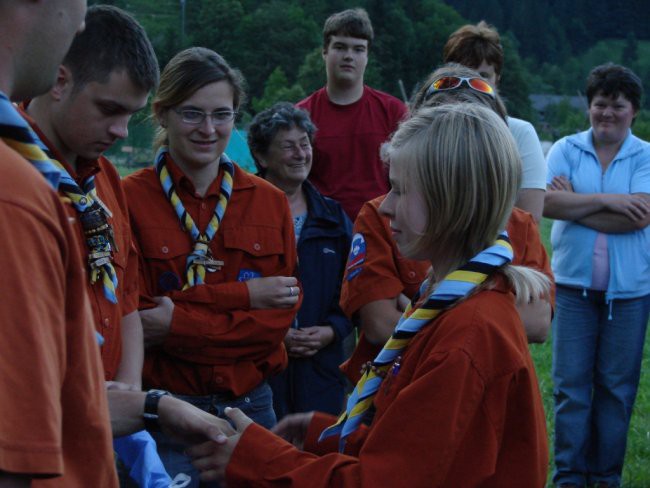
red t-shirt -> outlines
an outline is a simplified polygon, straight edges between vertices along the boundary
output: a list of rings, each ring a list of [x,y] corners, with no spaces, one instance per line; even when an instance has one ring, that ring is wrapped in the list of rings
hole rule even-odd
[[[164,193],[154,167],[146,168],[125,178],[124,185],[130,211],[134,237],[141,254],[141,306],[147,306],[152,296],[169,296],[175,305],[169,334],[163,346],[147,349],[142,381],[149,387],[163,388],[179,394],[198,395],[226,392],[239,396],[258,386],[264,379],[286,368],[287,355],[282,341],[297,312],[300,303],[289,309],[251,309],[246,280],[253,277],[293,276],[297,260],[292,219],[285,194],[262,179],[246,173],[236,166],[231,197],[220,227],[209,246],[214,258],[225,262],[221,270],[208,273],[204,284],[181,290],[186,281],[186,258],[193,248],[192,238],[181,227],[178,217]],[[167,166],[179,197],[199,229],[204,230],[212,217],[220,194],[221,176],[213,182],[204,197],[197,194],[191,182],[168,156]]]
[[[0,141],[0,233],[3,237],[0,264],[4,276],[0,283],[0,323],[3,329],[0,350],[0,471],[39,476],[56,476],[49,479],[34,479],[32,487],[50,486],[76,488],[117,486],[113,457],[108,409],[100,360],[85,283],[87,279],[72,226],[58,197],[38,173],[4,143]]]
[[[388,192],[389,188],[387,170],[380,157],[380,145],[387,141],[407,112],[406,106],[397,98],[364,85],[364,93],[358,101],[348,105],[339,105],[330,101],[325,87],[296,104],[300,108],[306,109],[317,128],[314,144],[313,164],[309,178],[322,194],[339,201],[350,218],[354,220],[364,202]]]

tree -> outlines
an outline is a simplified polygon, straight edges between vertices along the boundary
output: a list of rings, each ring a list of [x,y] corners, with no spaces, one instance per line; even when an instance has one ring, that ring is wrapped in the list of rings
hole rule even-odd
[[[296,84],[290,87],[286,76],[281,67],[277,66],[272,72],[265,84],[263,96],[260,98],[254,98],[252,102],[252,107],[255,112],[259,112],[271,106],[278,101],[286,101],[294,103],[304,98],[305,93],[301,86]]]

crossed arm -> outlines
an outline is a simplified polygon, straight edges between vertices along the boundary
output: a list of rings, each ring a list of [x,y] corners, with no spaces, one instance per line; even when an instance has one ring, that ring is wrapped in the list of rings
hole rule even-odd
[[[636,231],[645,228],[650,222],[650,195],[646,193],[622,194],[600,193],[576,193],[568,179],[563,176],[556,176],[548,186],[545,196],[544,211],[545,217],[561,220],[570,220],[603,233],[620,233]]]

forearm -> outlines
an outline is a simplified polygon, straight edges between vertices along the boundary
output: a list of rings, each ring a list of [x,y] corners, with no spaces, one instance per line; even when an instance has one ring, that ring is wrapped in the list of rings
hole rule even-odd
[[[144,429],[143,419],[144,405],[146,393],[142,392],[112,390],[108,390],[107,395],[112,432],[114,437],[121,437],[138,431]]]
[[[551,326],[552,314],[552,308],[548,300],[540,299],[535,301],[524,304],[518,304],[516,307],[524,326],[527,338],[529,343],[541,343],[545,342]]]
[[[363,306],[359,311],[361,320],[361,328],[365,335],[367,340],[372,344],[384,344],[392,334],[398,321],[403,313],[397,307],[397,300],[394,298],[374,301]]]
[[[580,224],[595,230],[599,232],[611,234],[631,232],[644,229],[650,222],[650,213],[646,217],[640,220],[634,221],[622,214],[613,212],[601,211],[587,216],[578,220]]]
[[[532,214],[532,215],[536,222],[539,222],[542,216],[544,208],[545,190],[528,188],[526,189],[522,189],[518,192],[517,199],[515,203],[515,206]]]
[[[280,346],[297,312],[297,306],[287,309],[238,310],[227,313],[215,313],[209,307],[179,303],[175,304],[170,332],[165,342],[164,347],[167,353],[181,357],[196,355],[206,361],[208,356],[215,360],[246,359],[253,359],[266,357],[273,350]]]
[[[578,193],[566,191],[547,190],[544,196],[544,209],[543,213],[544,217],[560,220],[574,221],[603,210],[604,206],[602,198],[602,194],[592,193]]]
[[[143,336],[142,324],[138,312],[135,311],[123,317],[121,323],[122,345],[122,355],[116,377],[117,381],[141,388],[141,376],[144,357]]]

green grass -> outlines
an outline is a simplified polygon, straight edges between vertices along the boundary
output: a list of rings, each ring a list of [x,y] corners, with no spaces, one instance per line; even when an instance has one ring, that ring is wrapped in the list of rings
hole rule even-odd
[[[622,486],[628,488],[643,488],[650,487],[650,378],[648,373],[650,366],[650,339],[646,335],[642,367],[642,374],[629,432]],[[552,450],[554,426],[553,411],[553,388],[551,376],[551,336],[543,345],[531,345],[530,349],[534,361],[546,412],[547,427],[549,435],[550,459],[548,482],[547,486],[552,486],[551,480],[553,468],[553,454]],[[551,222],[544,218],[540,227],[544,244],[550,252],[549,239]]]

